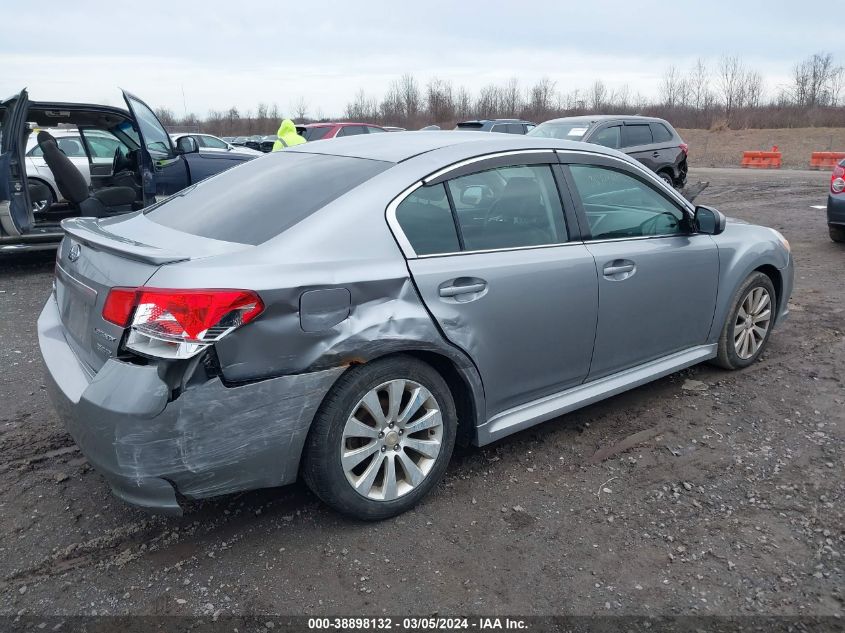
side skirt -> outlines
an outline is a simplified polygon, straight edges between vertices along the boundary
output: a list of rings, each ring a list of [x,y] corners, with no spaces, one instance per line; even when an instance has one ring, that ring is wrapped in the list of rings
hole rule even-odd
[[[706,360],[713,358],[717,355],[717,344],[698,346],[574,387],[562,392],[511,408],[494,416],[477,429],[477,444],[482,446],[514,433],[644,384]]]

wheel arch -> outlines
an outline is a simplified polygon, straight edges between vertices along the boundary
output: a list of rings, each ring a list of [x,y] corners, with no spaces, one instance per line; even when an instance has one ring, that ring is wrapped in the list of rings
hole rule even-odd
[[[58,191],[56,186],[48,180],[40,176],[33,176],[27,175],[27,180],[37,181],[37,182],[46,186],[51,192],[53,196],[56,201],[60,200],[60,195]]]

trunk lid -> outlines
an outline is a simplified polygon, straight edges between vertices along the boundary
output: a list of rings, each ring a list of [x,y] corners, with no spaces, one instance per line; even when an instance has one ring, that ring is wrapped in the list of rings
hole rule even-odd
[[[164,227],[148,220],[140,213],[135,216],[98,221],[92,218],[79,218],[63,221],[62,226],[66,234],[57,252],[54,293],[68,343],[81,361],[95,374],[109,358],[117,356],[125,329],[102,318],[103,305],[111,288],[143,286],[162,265],[244,249],[244,245],[202,238]]]

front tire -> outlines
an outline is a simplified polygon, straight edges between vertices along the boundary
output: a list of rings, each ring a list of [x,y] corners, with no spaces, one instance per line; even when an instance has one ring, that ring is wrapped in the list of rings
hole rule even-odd
[[[713,363],[726,369],[734,370],[747,367],[757,361],[767,346],[774,322],[776,312],[777,300],[773,284],[770,278],[762,272],[753,272],[743,283],[735,293],[731,309],[723,326],[718,343],[718,355]]]
[[[407,511],[422,499],[439,481],[445,473],[455,442],[457,418],[454,402],[448,386],[440,374],[430,366],[410,356],[400,355],[353,367],[337,381],[318,410],[309,433],[305,449],[303,476],[310,489],[325,503],[342,514],[365,520],[381,520]]]
[[[845,242],[845,227],[833,225],[829,225],[829,231],[830,239],[835,242],[840,243]]]

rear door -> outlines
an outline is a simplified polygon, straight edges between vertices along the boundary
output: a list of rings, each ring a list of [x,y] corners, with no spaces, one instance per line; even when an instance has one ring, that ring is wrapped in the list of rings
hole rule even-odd
[[[622,141],[621,150],[642,163],[652,170],[657,171],[660,159],[659,151],[653,145],[653,137],[649,123],[625,123],[622,127]]]
[[[24,153],[26,142],[25,134],[28,109],[28,93],[24,89],[21,93],[0,103],[0,234],[16,236],[27,232],[32,226],[29,197],[27,187]]]
[[[130,93],[123,91],[123,96],[134,119],[141,140],[141,173],[145,204],[151,204],[157,196],[164,197],[177,192],[191,184],[192,180],[188,171],[187,163],[181,155],[177,154],[169,135],[150,107],[138,98]]]
[[[711,236],[692,232],[689,213],[678,199],[633,167],[615,159],[572,155],[561,158],[567,162],[566,173],[578,210],[581,226],[586,228],[585,245],[594,256],[598,276],[599,308],[595,345],[589,379],[596,379],[661,357],[706,343],[714,313],[719,273],[718,249]]]
[[[395,229],[405,236],[409,268],[422,298],[448,339],[472,357],[483,379],[489,416],[581,383],[588,373],[594,337],[597,308],[597,281],[593,256],[578,240],[573,217],[567,225],[556,183],[553,154],[533,152],[528,155],[512,155],[474,165],[474,172],[434,180],[408,195],[394,210]]]

